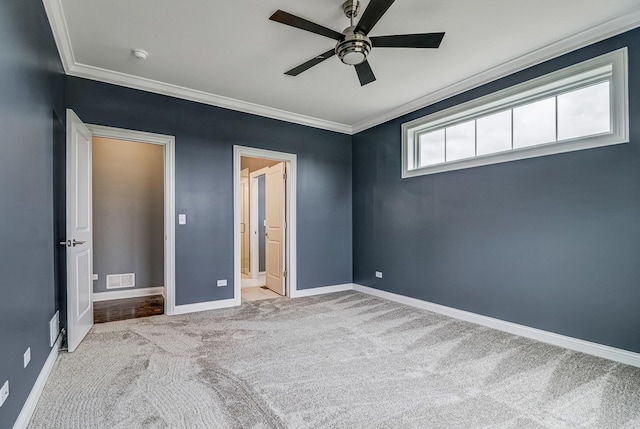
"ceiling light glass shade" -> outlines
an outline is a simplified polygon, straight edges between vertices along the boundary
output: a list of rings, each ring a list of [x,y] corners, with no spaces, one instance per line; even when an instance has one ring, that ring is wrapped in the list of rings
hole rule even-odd
[[[366,60],[366,55],[362,52],[346,52],[341,59],[343,63],[350,65],[356,65],[360,64]]]

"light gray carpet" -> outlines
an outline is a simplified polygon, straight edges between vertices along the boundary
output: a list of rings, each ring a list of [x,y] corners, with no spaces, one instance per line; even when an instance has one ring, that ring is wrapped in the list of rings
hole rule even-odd
[[[640,369],[552,346],[354,292],[345,292],[315,297],[249,302],[238,308],[171,317],[162,316],[96,325],[75,353],[61,353],[31,422],[30,429],[239,428],[640,428]]]

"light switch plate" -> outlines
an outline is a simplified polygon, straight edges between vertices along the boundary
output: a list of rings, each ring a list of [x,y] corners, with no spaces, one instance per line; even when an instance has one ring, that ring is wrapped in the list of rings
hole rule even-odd
[[[378,271],[376,271],[375,274],[376,278],[382,278],[383,276],[382,272]]]
[[[98,274],[93,274],[92,276],[92,280],[95,281],[99,280],[98,279]]]
[[[26,368],[29,363],[31,359],[31,352],[30,347],[28,347],[23,356],[24,369],[25,368]]]
[[[9,381],[7,380],[4,384],[0,390],[0,407],[2,406],[9,395]]]
[[[227,280],[225,279],[221,279],[223,280],[217,280],[217,286],[220,287],[227,286]]]
[[[185,225],[187,222],[186,218],[186,214],[179,214],[178,217],[178,221],[179,225]]]

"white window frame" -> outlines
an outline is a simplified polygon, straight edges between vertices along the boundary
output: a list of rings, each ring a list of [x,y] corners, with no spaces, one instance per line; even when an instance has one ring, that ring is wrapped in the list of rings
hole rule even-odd
[[[628,58],[627,47],[611,52],[519,84],[430,115],[402,124],[402,178],[412,177],[481,166],[535,157],[624,143],[629,143],[628,72]],[[463,159],[410,169],[409,162],[409,150],[416,152],[419,148],[419,134],[434,131],[503,111],[566,92],[576,86],[571,81],[572,77],[600,69],[606,66],[612,66],[610,81],[610,111],[611,123],[610,132],[558,141]],[[569,82],[558,86],[561,81]]]

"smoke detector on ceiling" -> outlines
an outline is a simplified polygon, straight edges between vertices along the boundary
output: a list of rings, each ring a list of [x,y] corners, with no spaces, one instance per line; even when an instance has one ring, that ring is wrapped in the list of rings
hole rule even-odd
[[[132,49],[131,54],[140,60],[146,60],[148,57],[148,52],[142,49]]]

